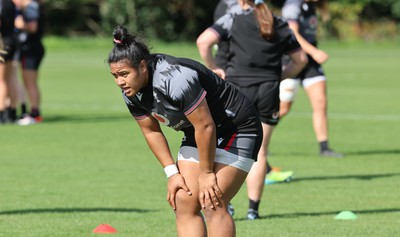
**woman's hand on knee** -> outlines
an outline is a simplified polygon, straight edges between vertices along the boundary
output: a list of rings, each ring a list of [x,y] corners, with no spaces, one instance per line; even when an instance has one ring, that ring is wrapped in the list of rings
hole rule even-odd
[[[188,187],[187,186],[183,177],[180,173],[178,173],[168,178],[168,181],[167,200],[168,201],[171,207],[175,210],[176,210],[176,193],[177,193],[179,189],[183,189],[190,197],[192,194]]]
[[[215,173],[202,173],[199,177],[199,201],[201,205],[201,206],[204,210],[207,206],[213,209],[221,203],[222,192],[217,183],[217,181]]]

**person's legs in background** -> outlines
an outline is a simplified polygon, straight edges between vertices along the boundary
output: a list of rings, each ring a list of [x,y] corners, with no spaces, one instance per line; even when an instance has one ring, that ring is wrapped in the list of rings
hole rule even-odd
[[[309,98],[310,103],[313,111],[313,126],[316,137],[320,147],[320,155],[325,157],[329,157],[342,158],[343,154],[332,151],[329,146],[328,141],[328,127],[327,104],[327,95],[326,78],[323,76],[318,76],[316,77],[304,79],[303,86]]]
[[[44,55],[44,49],[40,44],[38,46],[24,53],[21,52],[21,57],[22,77],[24,82],[26,93],[29,99],[30,113],[25,116],[18,121],[18,125],[28,125],[38,123],[43,121],[40,108],[41,96],[40,89],[38,83],[39,67]]]
[[[252,220],[260,218],[258,212],[261,199],[264,188],[264,182],[267,172],[267,162],[268,148],[271,138],[274,126],[269,125],[262,122],[263,134],[263,139],[262,144],[257,157],[257,162],[254,163],[246,179],[247,190],[249,201],[249,207],[247,215],[247,219]]]

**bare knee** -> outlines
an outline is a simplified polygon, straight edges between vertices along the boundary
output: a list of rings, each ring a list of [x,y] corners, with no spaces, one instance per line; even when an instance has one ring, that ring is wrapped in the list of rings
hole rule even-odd
[[[226,206],[221,205],[217,206],[216,205],[215,209],[207,208],[202,210],[206,221],[208,223],[216,221],[220,223],[222,223],[219,221],[225,218],[231,218],[231,216],[228,211]]]
[[[287,102],[281,101],[279,111],[280,118],[284,117],[285,116],[288,114],[291,108],[292,102]]]
[[[177,218],[182,217],[188,216],[189,215],[193,216],[194,215],[199,215],[200,213],[201,208],[196,195],[193,194],[190,196],[185,192],[183,190],[179,190],[176,194],[175,203],[176,201],[176,208],[175,213]]]

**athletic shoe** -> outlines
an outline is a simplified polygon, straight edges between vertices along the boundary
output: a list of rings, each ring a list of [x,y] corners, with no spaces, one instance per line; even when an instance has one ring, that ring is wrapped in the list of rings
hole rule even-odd
[[[266,175],[265,184],[272,184],[285,182],[289,182],[293,179],[294,173],[293,171],[271,171]]]
[[[43,118],[40,116],[36,116],[38,117],[34,117],[36,123],[39,123],[43,121]]]
[[[40,116],[32,117],[31,115],[27,114],[23,114],[19,120],[18,119],[17,124],[21,126],[25,126],[34,124],[39,123],[43,121],[43,118]]]
[[[328,149],[320,152],[320,156],[324,157],[339,158],[343,158],[344,156],[343,154],[335,152],[330,149]]]
[[[249,209],[246,217],[247,220],[253,220],[260,219],[260,217],[257,210],[251,209]]]
[[[232,204],[230,202],[228,205],[228,211],[231,216],[234,216],[234,208]]]
[[[17,119],[16,109],[7,108],[6,112],[7,114],[8,121],[11,123],[15,123]]]

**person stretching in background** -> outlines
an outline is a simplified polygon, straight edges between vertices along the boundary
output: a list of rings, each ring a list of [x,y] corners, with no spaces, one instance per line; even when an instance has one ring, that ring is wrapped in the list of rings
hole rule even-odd
[[[327,87],[326,78],[321,64],[325,63],[329,57],[325,51],[317,48],[317,14],[316,10],[320,8],[323,19],[327,19],[327,0],[286,0],[282,10],[282,17],[287,20],[289,25],[303,49],[307,53],[308,59],[308,63],[305,68],[301,71],[297,77],[290,78],[283,80],[280,86],[280,96],[281,100],[280,109],[280,117],[286,116],[290,110],[300,83],[301,83],[310,101],[313,112],[313,125],[316,138],[319,144],[319,152],[320,156],[325,157],[342,158],[343,154],[334,151],[329,147],[328,140],[328,126],[327,103]]]
[[[267,5],[261,1],[254,1],[238,0],[242,11],[238,12],[229,12],[204,31],[196,40],[200,55],[208,67],[228,81],[234,84],[246,95],[251,99],[260,114],[263,128],[263,143],[258,156],[257,162],[255,162],[246,180],[249,200],[249,207],[246,219],[252,220],[260,218],[258,211],[262,195],[267,169],[267,161],[268,149],[274,126],[278,124],[279,118],[279,84],[282,79],[297,75],[307,63],[307,59],[299,44],[286,23],[279,18],[273,16]],[[229,40],[229,59],[225,70],[218,67],[212,54],[212,47],[222,40]],[[282,69],[281,59],[285,53],[291,57],[291,62]]]
[[[22,69],[22,76],[29,100],[30,109],[30,113],[23,116],[18,122],[19,125],[28,125],[41,122],[43,119],[41,115],[40,105],[41,95],[38,83],[38,70],[45,53],[44,47],[42,43],[42,38],[44,31],[44,24],[43,20],[44,18],[41,10],[40,5],[37,1],[29,0],[13,0],[19,13],[15,20],[15,27],[18,31],[20,55],[20,61]]]

